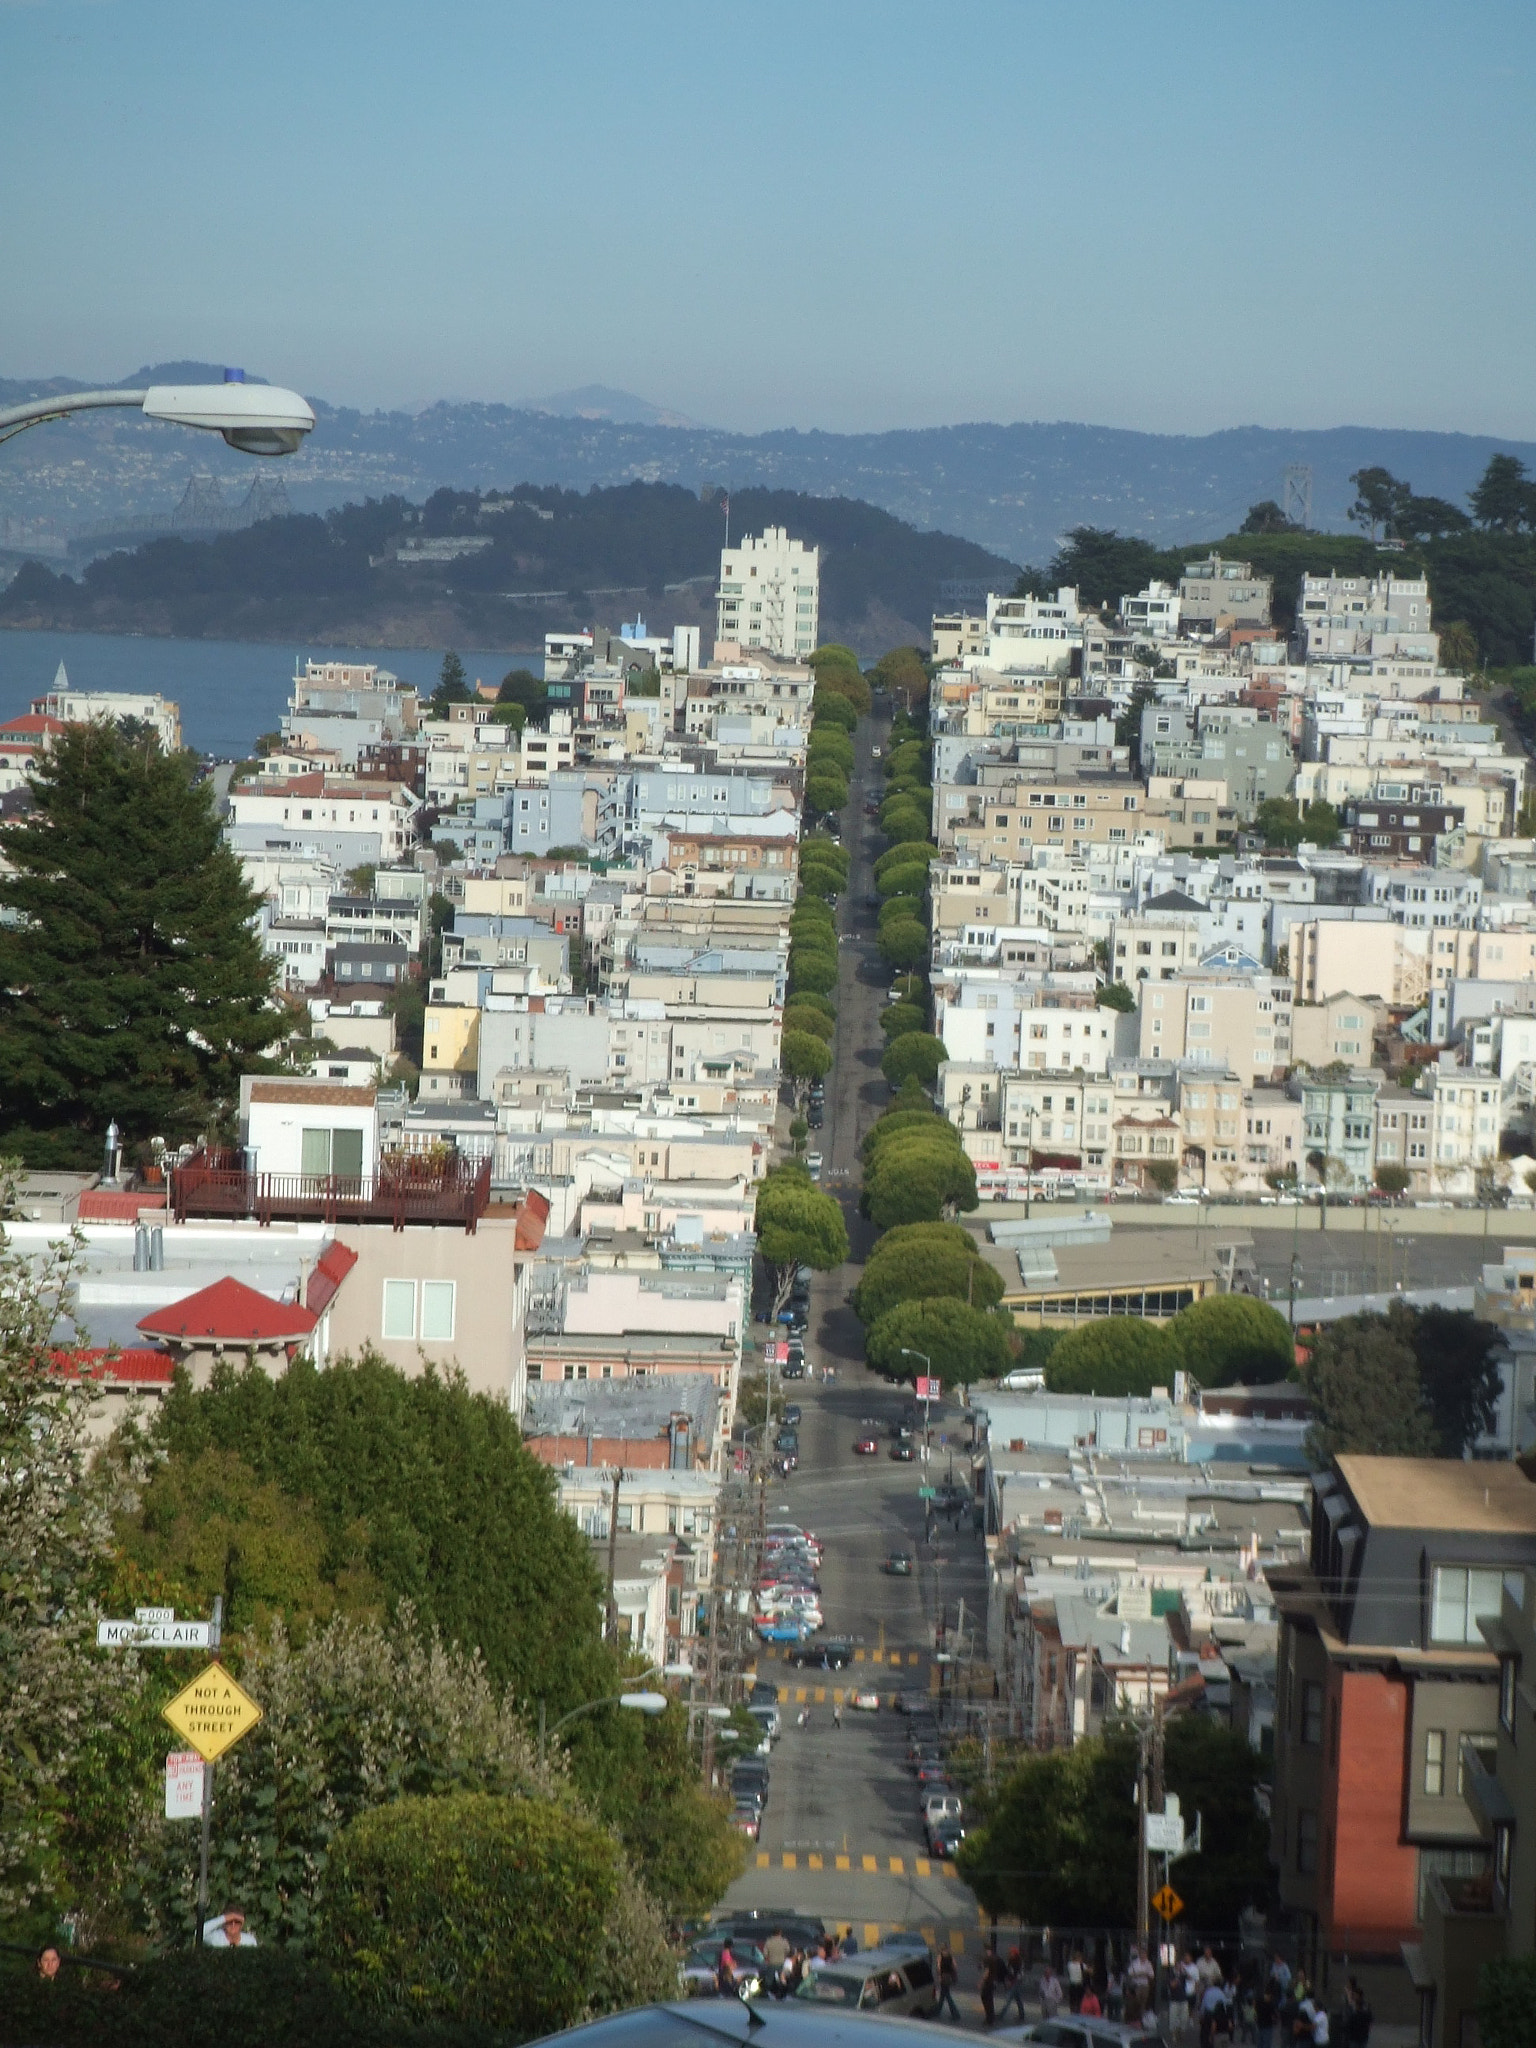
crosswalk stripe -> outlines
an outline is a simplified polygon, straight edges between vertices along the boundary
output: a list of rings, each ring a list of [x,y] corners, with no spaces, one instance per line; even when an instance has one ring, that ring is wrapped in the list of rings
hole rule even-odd
[[[823,1858],[820,1854],[810,1853],[807,1858],[807,1867],[812,1870],[821,1870],[823,1866]]]
[[[854,1653],[855,1662],[863,1662],[865,1659],[865,1651],[861,1648],[857,1648]]]
[[[915,1858],[914,1863],[914,1868],[917,1876],[926,1878],[931,1874],[930,1863],[927,1858]]]
[[[871,1653],[871,1660],[876,1663],[880,1663],[884,1661],[884,1651],[877,1649]]]
[[[957,1867],[952,1861],[943,1861],[940,1866],[941,1875],[947,1878],[957,1878]]]
[[[790,1690],[789,1686],[779,1686],[777,1689],[778,1698],[780,1703],[788,1703]]]
[[[874,1873],[877,1869],[877,1859],[872,1855],[865,1854],[861,1860],[863,1870],[867,1873]]]
[[[756,1864],[759,1869],[768,1869],[771,1865],[771,1857],[769,1853],[759,1851],[756,1858]]]
[[[904,1859],[893,1855],[889,1860],[889,1875],[904,1875]]]
[[[919,1930],[925,1942],[932,1948],[936,1940],[936,1930],[931,1926],[924,1925]]]
[[[815,1703],[820,1704],[824,1704],[826,1700],[826,1688],[822,1686],[816,1688],[814,1693]]]
[[[880,1928],[878,1923],[866,1923],[864,1927],[864,1947],[869,1948],[878,1947],[880,1942]]]
[[[835,1866],[838,1871],[847,1872],[851,1869],[850,1857],[845,1854],[838,1854],[835,1859]]]
[[[795,1689],[794,1698],[796,1704],[805,1704],[807,1696],[807,1689],[803,1686]]]
[[[796,1868],[796,1855],[792,1852],[784,1852],[782,1856],[782,1867],[787,1870],[792,1870]]]
[[[965,1937],[963,1932],[957,1929],[950,1932],[950,1944],[951,1952],[957,1956],[965,1954]]]

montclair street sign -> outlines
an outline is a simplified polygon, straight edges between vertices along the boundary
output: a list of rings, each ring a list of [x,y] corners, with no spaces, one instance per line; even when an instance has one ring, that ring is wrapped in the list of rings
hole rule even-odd
[[[103,1619],[98,1621],[97,1646],[105,1648],[206,1649],[213,1647],[211,1622],[204,1620],[176,1620],[172,1608],[138,1608],[133,1619]]]

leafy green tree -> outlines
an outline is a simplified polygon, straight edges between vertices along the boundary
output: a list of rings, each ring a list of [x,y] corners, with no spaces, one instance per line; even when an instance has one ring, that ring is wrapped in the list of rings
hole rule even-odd
[[[841,893],[845,885],[844,880],[829,866],[817,862],[803,864],[800,873],[801,888],[809,897],[829,902]]]
[[[1410,1175],[1405,1167],[1389,1164],[1378,1164],[1375,1170],[1375,1184],[1382,1193],[1391,1196],[1398,1196],[1405,1192],[1410,1184]]]
[[[498,689],[497,703],[501,706],[518,705],[531,716],[542,716],[547,708],[547,691],[545,683],[525,667],[511,669],[505,676]]]
[[[854,766],[854,749],[851,739],[837,726],[813,727],[807,748],[807,769],[816,766],[826,766],[834,769],[846,778],[852,775]]]
[[[782,1034],[780,1063],[784,1073],[797,1083],[807,1084],[824,1078],[832,1063],[831,1050],[822,1037],[809,1032],[785,1029]]]
[[[1299,531],[1297,524],[1286,517],[1280,505],[1271,498],[1251,505],[1239,531],[1242,535],[1264,535]]]
[[[948,1149],[962,1150],[958,1132],[948,1118],[933,1111],[919,1083],[915,1079],[905,1084],[896,1104],[871,1126],[862,1143],[861,1154],[866,1167],[871,1165],[885,1147],[900,1138],[918,1134]],[[902,1098],[909,1088],[918,1099],[910,1107]]]
[[[970,1306],[962,1300],[946,1296],[932,1299],[907,1299],[888,1308],[866,1332],[866,1358],[873,1369],[893,1378],[912,1380],[925,1369],[918,1357],[902,1355],[903,1350],[922,1353],[931,1363],[933,1374],[952,1387],[999,1376],[1011,1362],[1009,1317]]]
[[[1356,487],[1357,496],[1349,508],[1347,516],[1354,523],[1367,530],[1372,540],[1376,540],[1379,532],[1391,533],[1398,509],[1411,492],[1411,486],[1401,482],[1381,466],[1370,466],[1353,473],[1349,479]]]
[[[456,651],[450,649],[445,654],[441,665],[439,681],[428,703],[429,714],[435,718],[443,718],[451,704],[469,701],[470,695],[464,666]]]
[[[914,917],[894,920],[880,931],[878,941],[881,956],[890,967],[900,970],[915,969],[927,959],[929,948],[928,929]]]
[[[772,1316],[776,1316],[788,1299],[799,1267],[805,1264],[819,1271],[831,1271],[846,1261],[850,1248],[842,1212],[836,1200],[815,1186],[802,1166],[772,1170],[759,1186],[755,1211],[758,1254],[767,1270],[772,1290]]]
[[[1243,1294],[1210,1295],[1179,1312],[1167,1328],[1180,1353],[1184,1367],[1202,1386],[1259,1385],[1281,1380],[1294,1368],[1295,1348],[1287,1320],[1267,1303]]]
[[[939,1068],[949,1057],[942,1039],[922,1030],[900,1036],[889,1045],[881,1061],[881,1069],[892,1088],[899,1087],[908,1074],[916,1076],[925,1086],[931,1086],[937,1079]]]
[[[1479,651],[1476,635],[1466,621],[1453,620],[1437,624],[1440,666],[1462,674],[1469,674],[1478,667]]]
[[[886,849],[875,861],[873,871],[876,883],[892,868],[920,865],[926,868],[937,858],[937,851],[932,842],[924,838],[901,842]]]
[[[1416,1358],[1407,1333],[1379,1315],[1350,1316],[1323,1326],[1316,1335],[1302,1376],[1317,1416],[1308,1434],[1308,1453],[1318,1465],[1345,1452],[1431,1458],[1439,1447],[1435,1420],[1426,1401]]]
[[[829,813],[841,811],[849,801],[849,784],[842,774],[833,769],[822,770],[818,767],[807,772],[805,787],[806,800],[814,810]]]
[[[801,840],[800,857],[802,863],[808,860],[823,860],[837,870],[845,882],[850,871],[850,856],[847,848],[825,833],[810,833]]]
[[[837,986],[839,969],[835,953],[818,949],[792,947],[789,960],[788,983],[789,994],[796,999],[806,992],[826,994]]]
[[[828,995],[817,993],[805,992],[793,997],[793,1007],[805,1011],[814,1011],[826,1021],[835,1025],[837,1013],[835,1004]]]
[[[1166,551],[1141,538],[1121,535],[1114,530],[1080,526],[1071,530],[1046,571],[1026,570],[1016,586],[1016,594],[1054,595],[1056,588],[1067,583],[1078,589],[1080,601],[1096,606],[1118,600],[1123,594],[1144,588],[1153,577],[1177,583],[1187,551]]]
[[[263,952],[254,924],[259,903],[222,835],[209,784],[197,782],[194,756],[164,754],[151,736],[129,743],[115,726],[104,721],[67,728],[34,770],[32,810],[0,831],[0,948],[0,1134],[32,1164],[95,1165],[113,1117],[130,1144],[157,1134],[175,1142],[231,1119],[242,1073],[260,1069],[288,1023],[273,999],[276,966]]]
[[[915,1003],[899,1002],[888,1005],[882,1012],[880,1018],[881,1031],[887,1041],[918,1031],[925,1031],[927,1022],[923,1008]]]
[[[1536,1953],[1500,1958],[1485,1964],[1480,1974],[1477,2010],[1478,2039],[1482,2048],[1536,2048]]]
[[[1003,1277],[978,1254],[974,1238],[957,1224],[923,1223],[890,1230],[875,1244],[851,1299],[857,1316],[868,1327],[901,1301],[951,1297],[981,1310],[995,1307],[1003,1295]]]
[[[1337,843],[1340,828],[1337,809],[1325,799],[1317,799],[1308,804],[1303,814],[1303,838],[1323,849]]]
[[[1181,1364],[1180,1348],[1166,1330],[1139,1317],[1116,1316],[1095,1319],[1067,1333],[1053,1350],[1047,1369],[1049,1387],[1054,1391],[1095,1394],[1102,1397],[1147,1396],[1154,1385],[1172,1386],[1173,1373]]]
[[[1409,489],[1395,510],[1392,521],[1392,535],[1406,541],[1440,539],[1469,532],[1472,524],[1466,513],[1446,500],[1435,496],[1418,496]]]
[[[621,1910],[626,1875],[618,1847],[606,1831],[543,1802],[466,1792],[435,1799],[408,1798],[364,1812],[337,1835],[332,1846],[323,1929],[325,1954],[357,2000],[410,2019],[453,2018],[507,2029],[522,2040],[561,2030],[592,2012],[661,1998],[674,1971],[659,1916],[633,1899],[627,1914]]]
[[[830,1043],[835,1033],[835,1022],[823,1010],[802,999],[790,1003],[786,1008],[783,1020],[783,1030],[786,1035],[793,1033],[812,1034],[825,1043]]]
[[[216,1367],[206,1390],[179,1381],[162,1406],[154,1434],[170,1462],[196,1460],[209,1449],[237,1455],[261,1484],[271,1481],[296,1503],[308,1501],[326,1536],[323,1574],[340,1587],[361,1562],[379,1585],[389,1612],[409,1602],[420,1625],[482,1653],[490,1679],[562,1711],[587,1697],[606,1669],[600,1638],[600,1584],[590,1550],[575,1523],[559,1509],[552,1475],[522,1447],[516,1421],[504,1404],[470,1392],[457,1374],[409,1377],[372,1356],[319,1371],[302,1355],[275,1381],[258,1365]],[[146,1566],[154,1560],[150,1540],[158,1535],[167,1566],[187,1551],[168,1515],[138,1539]]]
[[[1494,1428],[1502,1382],[1496,1355],[1501,1342],[1498,1330],[1467,1313],[1432,1306],[1414,1310],[1395,1303],[1388,1313],[1388,1321],[1404,1332],[1416,1358],[1423,1396],[1435,1426],[1440,1456],[1454,1458],[1466,1455],[1478,1437]]]
[[[929,675],[926,662],[920,650],[910,645],[888,651],[876,664],[871,673],[871,681],[888,691],[910,709],[926,699],[929,687]]]
[[[866,1212],[882,1231],[902,1224],[937,1221],[960,1210],[973,1210],[978,1204],[974,1167],[959,1145],[914,1133],[883,1145],[866,1171],[861,1200]]]
[[[1166,1195],[1174,1193],[1178,1185],[1179,1171],[1177,1162],[1171,1159],[1156,1158],[1147,1161],[1143,1169],[1144,1178],[1147,1184],[1160,1194]]]
[[[1474,517],[1487,530],[1511,534],[1532,523],[1533,487],[1524,465],[1517,457],[1497,452],[1490,458],[1483,476],[1469,497]]]
[[[884,800],[879,815],[879,822],[882,830],[893,843],[908,840],[923,838],[929,830],[930,813],[928,804],[909,794],[904,793]]]
[[[860,716],[868,712],[872,701],[870,689],[853,650],[839,643],[828,643],[814,651],[809,659],[816,680],[815,699],[819,702],[824,693],[843,697]]]
[[[926,893],[928,882],[928,864],[913,863],[886,869],[877,881],[877,893],[889,900],[906,899],[920,902]]]
[[[1137,1009],[1137,998],[1133,991],[1125,982],[1117,980],[1101,984],[1096,993],[1097,1005],[1126,1015]]]
[[[847,697],[829,689],[817,688],[813,696],[812,729],[834,728],[850,733],[856,728],[859,714]]]

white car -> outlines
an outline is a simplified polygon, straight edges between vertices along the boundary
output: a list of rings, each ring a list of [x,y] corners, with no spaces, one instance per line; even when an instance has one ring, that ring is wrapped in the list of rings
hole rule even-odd
[[[819,1180],[823,1164],[823,1156],[818,1152],[810,1152],[805,1155],[805,1165],[813,1181]]]
[[[851,1708],[861,1711],[878,1712],[880,1705],[880,1695],[876,1689],[868,1687],[857,1688],[850,1696],[849,1703]]]

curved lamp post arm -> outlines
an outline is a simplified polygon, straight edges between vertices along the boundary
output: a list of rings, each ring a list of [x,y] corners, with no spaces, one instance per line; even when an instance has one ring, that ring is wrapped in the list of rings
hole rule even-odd
[[[70,393],[0,409],[0,441],[6,440],[28,427],[62,418],[73,412],[112,407],[142,408],[148,389],[120,389]]]
[[[0,444],[32,426],[60,419],[77,412],[108,408],[137,408],[149,419],[218,431],[231,446],[254,455],[292,454],[315,425],[314,411],[300,395],[279,387],[251,384],[233,376],[221,385],[186,385],[65,393],[0,410]]]
[[[627,1691],[620,1694],[586,1702],[564,1715],[546,1732],[545,1702],[541,1700],[539,1706],[539,1765],[542,1770],[546,1760],[547,1735],[557,1733],[575,1720],[601,1707],[618,1706],[654,1717],[665,1711],[669,1701],[667,1694],[647,1691]]]

